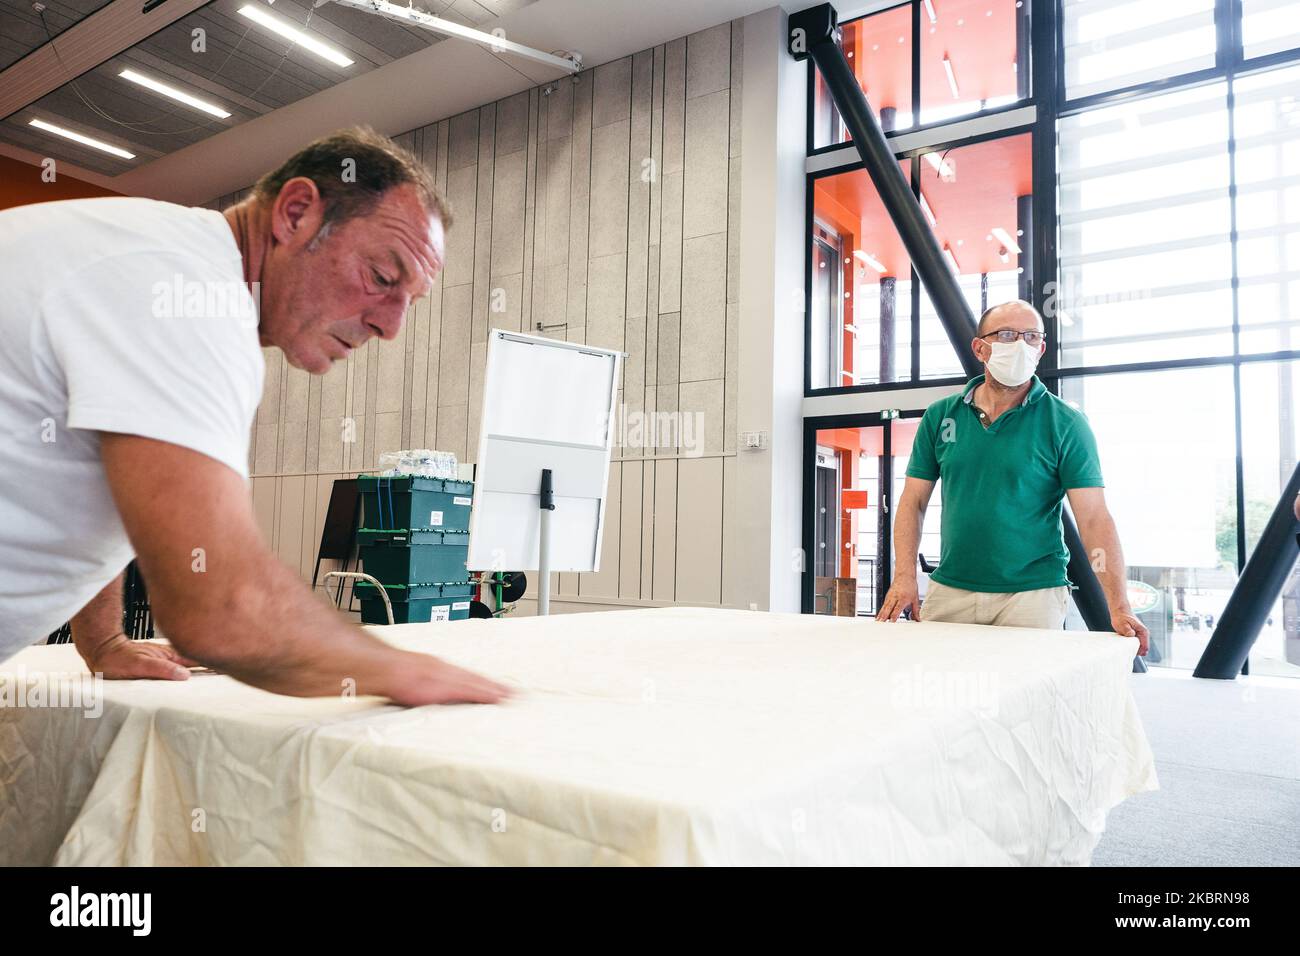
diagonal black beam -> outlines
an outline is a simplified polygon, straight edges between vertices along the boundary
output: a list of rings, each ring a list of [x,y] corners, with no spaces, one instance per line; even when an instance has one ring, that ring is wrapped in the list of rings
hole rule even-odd
[[[837,13],[831,4],[822,4],[789,16],[789,53],[800,61],[811,57],[821,74],[882,201],[912,261],[913,267],[928,293],[948,337],[969,378],[983,371],[970,346],[977,325],[937,240],[926,223],[918,203],[900,169],[883,132],[837,41]],[[1076,587],[1073,598],[1089,630],[1111,631],[1110,615],[1103,591],[1091,567],[1072,516],[1062,513],[1064,539],[1070,553],[1068,572]]]
[[[1230,680],[1240,674],[1255,641],[1297,558],[1297,534],[1300,530],[1293,508],[1300,489],[1300,463],[1295,469],[1251,556],[1248,560],[1217,623],[1213,634],[1194,671],[1194,677]]]

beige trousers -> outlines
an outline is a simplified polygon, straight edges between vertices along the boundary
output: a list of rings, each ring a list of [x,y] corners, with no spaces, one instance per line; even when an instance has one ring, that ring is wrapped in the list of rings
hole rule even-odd
[[[949,587],[931,580],[921,610],[921,621],[960,623],[1059,630],[1063,628],[1069,602],[1069,588],[1063,586],[1011,593],[975,592]]]

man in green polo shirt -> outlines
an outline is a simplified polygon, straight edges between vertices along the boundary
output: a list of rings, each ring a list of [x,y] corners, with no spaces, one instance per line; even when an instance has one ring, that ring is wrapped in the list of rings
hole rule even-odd
[[[1141,655],[1147,652],[1148,632],[1129,607],[1123,555],[1115,526],[1104,500],[1102,476],[1094,437],[1084,415],[1048,391],[1033,373],[1046,346],[1041,317],[1028,302],[1014,301],[990,308],[981,318],[971,349],[986,368],[963,391],[929,405],[917,430],[895,522],[896,575],[879,611],[878,620],[894,621],[908,608],[916,620],[1059,629],[1064,625],[1070,591],[1061,520],[1062,500],[1067,494],[1086,550],[1107,598],[1114,632],[1139,638]],[[931,576],[923,609],[918,597],[917,552],[925,512],[937,480],[943,479],[940,563]]]

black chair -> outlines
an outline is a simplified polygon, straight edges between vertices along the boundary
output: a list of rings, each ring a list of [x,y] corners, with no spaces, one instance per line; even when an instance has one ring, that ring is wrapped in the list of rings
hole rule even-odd
[[[342,562],[339,570],[348,571],[356,545],[356,535],[360,514],[360,496],[357,478],[335,479],[332,489],[312,579],[312,590],[316,588],[322,560],[337,560]],[[336,606],[341,606],[344,580],[340,578],[335,600]]]
[[[125,570],[123,577],[123,633],[130,639],[149,639],[154,637],[155,632],[146,584],[136,561],[132,561]],[[46,644],[62,644],[72,642],[71,622],[67,622],[47,637]]]

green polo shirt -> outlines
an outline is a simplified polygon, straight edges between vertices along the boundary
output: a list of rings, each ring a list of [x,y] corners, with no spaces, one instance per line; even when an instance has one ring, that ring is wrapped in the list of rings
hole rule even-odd
[[[1064,543],[1061,516],[1062,499],[1069,488],[1104,487],[1095,439],[1084,415],[1047,390],[1035,375],[1023,404],[1007,411],[985,429],[971,400],[975,389],[984,379],[983,374],[970,381],[964,391],[929,405],[917,430],[906,475],[930,481],[942,479],[941,561],[930,578],[948,586],[978,592],[1016,592],[1068,585],[1067,568],[1069,553]]]

